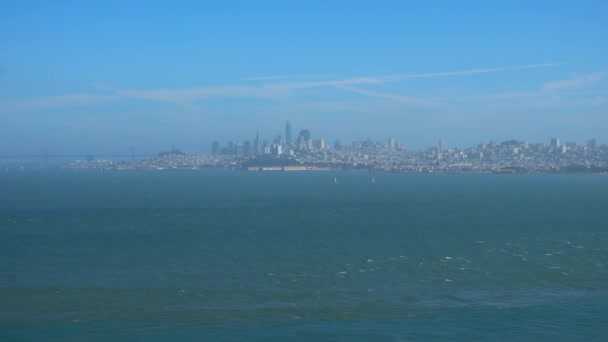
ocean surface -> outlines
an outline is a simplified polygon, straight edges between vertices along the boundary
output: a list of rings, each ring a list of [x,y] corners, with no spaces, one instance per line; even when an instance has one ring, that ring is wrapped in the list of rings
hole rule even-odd
[[[534,340],[603,341],[608,334],[608,175],[389,174],[316,172],[134,172],[1,170],[0,177],[0,340],[108,340],[303,341]]]

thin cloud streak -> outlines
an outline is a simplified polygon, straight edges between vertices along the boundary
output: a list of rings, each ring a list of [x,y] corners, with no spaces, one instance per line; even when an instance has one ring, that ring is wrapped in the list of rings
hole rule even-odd
[[[115,95],[104,95],[82,94],[65,94],[67,95],[47,96],[37,98],[21,99],[0,99],[0,113],[19,112],[24,111],[44,109],[62,108],[83,106],[116,100],[120,98]]]
[[[535,98],[548,98],[546,97],[555,98],[558,94],[554,91],[561,90],[568,90],[567,94],[563,92],[559,93],[560,96],[567,95],[571,97],[574,96],[587,96],[595,94],[599,96],[604,96],[607,92],[599,90],[580,89],[598,82],[603,79],[605,74],[601,72],[594,72],[574,78],[566,80],[549,82],[543,85],[537,91],[521,92],[514,92],[491,94],[479,97],[480,96],[472,97],[473,99],[490,98]]]
[[[278,89],[283,88],[292,89],[296,89],[327,86],[342,86],[368,84],[379,84],[389,82],[394,82],[408,79],[456,76],[490,73],[515,70],[554,67],[564,65],[564,63],[546,63],[542,64],[530,64],[526,65],[492,68],[476,69],[457,71],[430,73],[423,73],[399,75],[394,75],[375,77],[359,77],[337,80],[294,83],[285,83],[267,84],[263,87]]]
[[[392,80],[401,80],[415,78],[424,78],[439,77],[454,76],[467,75],[498,72],[516,70],[526,69],[541,68],[561,66],[565,63],[544,63],[542,64],[531,64],[525,65],[504,67],[476,69],[460,71],[445,72],[431,73],[425,73],[404,75],[388,76],[384,77],[385,79]]]
[[[270,76],[248,77],[242,78],[239,80],[244,81],[261,81],[276,80],[280,80],[301,79],[317,79],[322,78],[324,77],[315,76],[293,75],[287,75],[285,76]]]
[[[323,87],[333,87],[367,96],[381,98],[412,105],[432,107],[438,106],[430,101],[418,98],[377,92],[352,87],[358,85],[371,85],[420,78],[445,77],[469,75],[499,72],[514,70],[553,67],[563,65],[563,63],[545,63],[493,68],[475,69],[467,70],[431,73],[423,73],[374,77],[359,77],[309,82],[264,83],[256,86],[238,85],[211,87],[200,87],[177,89],[123,89],[101,85],[93,85],[94,87],[108,92],[113,95],[73,94],[51,96],[29,99],[0,99],[0,103],[3,107],[2,112],[12,111],[24,111],[37,109],[82,106],[111,101],[132,98],[172,103],[185,107],[189,106],[199,100],[213,98],[259,98],[279,102],[283,102],[300,89]],[[586,78],[550,83],[545,86],[549,89],[559,89],[577,86],[594,82],[600,78],[600,74],[590,74]],[[262,80],[267,78],[257,78]]]
[[[584,75],[574,78],[566,80],[550,82],[543,86],[543,90],[550,91],[583,87],[595,83],[603,78],[603,73],[597,72]]]
[[[238,97],[236,98],[263,98],[277,101],[282,99],[289,95],[289,91],[279,91],[275,89],[270,89],[263,87],[241,86],[228,86],[224,87],[205,87],[178,89],[136,90],[137,89],[119,89],[113,90],[118,94],[124,97],[161,101],[183,105],[191,103],[195,101],[207,98]]]
[[[438,105],[430,101],[414,97],[399,95],[382,93],[368,90],[361,89],[343,85],[338,85],[340,86],[335,86],[336,88],[360,94],[372,97],[387,99],[398,102],[416,106],[431,107],[438,107]]]

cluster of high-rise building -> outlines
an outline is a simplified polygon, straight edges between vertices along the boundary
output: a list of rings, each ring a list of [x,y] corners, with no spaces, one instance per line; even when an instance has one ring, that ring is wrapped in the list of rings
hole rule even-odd
[[[291,123],[287,122],[285,128],[285,139],[280,135],[271,142],[260,140],[258,133],[252,145],[248,140],[241,144],[230,143],[224,148],[216,141],[212,146],[213,155],[220,156],[250,157],[267,155],[272,157],[287,156],[299,165],[313,165],[333,168],[414,172],[422,170],[456,172],[485,172],[507,168],[529,172],[555,172],[559,170],[566,170],[574,164],[593,171],[607,167],[608,146],[598,146],[595,139],[588,140],[585,146],[572,142],[562,144],[559,138],[551,138],[548,144],[536,143],[532,144],[513,140],[504,141],[499,144],[493,141],[468,148],[448,148],[444,140],[439,140],[437,146],[417,151],[406,150],[397,139],[390,136],[385,144],[370,139],[356,140],[349,144],[343,144],[337,139],[333,144],[333,149],[327,146],[324,138],[313,139],[309,130],[305,129],[300,130],[297,136],[293,135]]]
[[[588,140],[585,145],[572,142],[562,143],[559,138],[553,138],[546,144],[509,140],[498,143],[493,141],[466,148],[448,148],[444,140],[440,139],[436,146],[420,150],[406,150],[396,138],[389,137],[386,142],[379,142],[369,139],[352,141],[349,145],[336,140],[330,149],[324,138],[314,139],[309,129],[301,129],[295,136],[291,123],[286,122],[284,135],[278,134],[273,140],[262,140],[258,130],[253,140],[247,140],[239,143],[232,141],[223,146],[217,141],[213,141],[211,148],[212,155],[187,155],[175,149],[151,157],[137,163],[124,163],[111,167],[117,169],[236,169],[264,167],[274,170],[282,167],[311,169],[356,170],[403,172],[608,172],[608,146],[597,144],[595,139]],[[76,163],[76,168],[86,168],[88,164]],[[99,163],[91,163],[92,167],[99,167]]]
[[[229,142],[227,146],[223,146],[217,141],[213,141],[211,147],[212,155],[220,155],[247,156],[264,155],[279,156],[285,154],[293,155],[297,151],[320,151],[327,148],[324,137],[313,141],[309,129],[301,129],[296,139],[293,139],[292,126],[288,120],[285,127],[285,133],[284,137],[280,134],[271,141],[267,140],[262,140],[259,135],[259,131],[256,132],[256,136],[253,141],[247,140],[241,143]]]
[[[285,133],[284,138],[280,134],[271,141],[260,139],[259,131],[256,132],[256,136],[253,141],[249,140],[238,143],[233,141],[229,142],[227,146],[222,146],[219,141],[213,141],[211,148],[212,155],[240,156],[245,157],[249,156],[264,155],[279,156],[284,154],[293,155],[298,152],[309,152],[322,151],[329,148],[324,138],[313,139],[309,130],[305,129],[300,130],[296,138],[294,139],[291,123],[288,120],[285,126]],[[360,149],[376,143],[368,139],[363,141],[357,140],[352,142],[349,146],[345,145],[339,140],[334,141],[333,146],[333,150],[356,149]],[[387,147],[394,150],[400,150],[404,148],[396,138],[389,137]]]

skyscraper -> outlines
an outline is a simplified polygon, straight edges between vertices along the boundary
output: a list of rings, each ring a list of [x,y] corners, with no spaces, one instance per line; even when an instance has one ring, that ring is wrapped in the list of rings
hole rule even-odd
[[[304,129],[300,131],[299,136],[303,138],[303,140],[307,141],[310,140],[310,131],[306,129]]]
[[[596,139],[591,139],[587,141],[587,148],[591,150],[595,150],[596,148]]]
[[[212,154],[215,155],[219,155],[220,153],[220,143],[217,141],[213,141],[212,144]]]
[[[291,125],[289,121],[287,121],[285,131],[285,139],[287,146],[290,146],[292,142],[292,130]]]
[[[251,141],[247,140],[248,141],[244,141],[243,146],[243,155],[248,156],[252,155],[253,154]]]
[[[443,152],[446,149],[444,140],[442,139],[439,140],[438,148],[439,152]]]
[[[312,146],[312,142],[310,136],[310,131],[306,129],[304,129],[299,132],[297,147],[300,149],[310,149]]]
[[[322,139],[315,140],[314,139],[313,146],[316,150],[323,150],[326,148],[325,143],[325,142],[324,138],[320,138]]]
[[[259,137],[259,130],[256,130],[256,137],[254,141],[254,154],[258,155],[263,153],[261,141]]]

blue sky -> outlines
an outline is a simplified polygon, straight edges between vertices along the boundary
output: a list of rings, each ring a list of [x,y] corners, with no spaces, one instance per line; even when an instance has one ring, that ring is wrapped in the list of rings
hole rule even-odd
[[[392,135],[408,148],[434,146],[441,137],[450,146],[464,147],[492,140],[518,139],[533,142],[547,142],[552,137],[583,143],[591,137],[608,144],[608,30],[607,1],[432,1],[415,3],[403,1],[224,1],[0,1],[0,155],[37,153],[45,148],[58,153],[100,153],[129,152],[132,145],[145,154],[175,146],[192,153],[209,153],[211,141],[252,140],[258,127],[262,137],[269,140],[282,133],[288,119],[296,131],[307,127],[314,138],[348,141],[370,137],[383,142]]]

